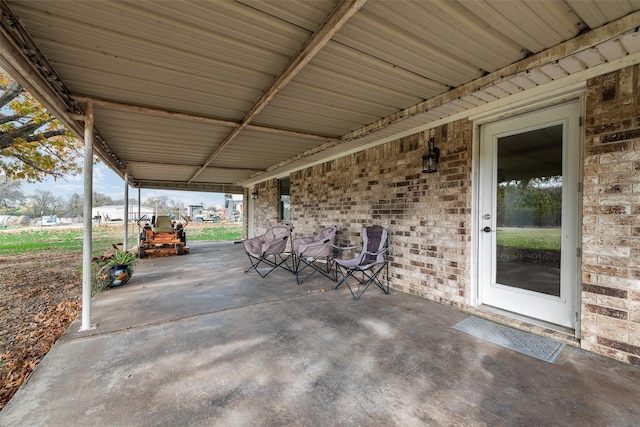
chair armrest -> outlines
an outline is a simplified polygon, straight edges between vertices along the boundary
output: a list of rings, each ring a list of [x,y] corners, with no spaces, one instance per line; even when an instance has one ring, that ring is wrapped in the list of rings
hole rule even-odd
[[[359,248],[363,247],[362,246],[362,244],[357,245],[353,246],[342,247],[338,246],[332,244],[332,247],[337,250],[343,251],[344,250],[351,250]]]
[[[376,252],[363,251],[362,254],[365,255],[376,255],[376,256],[384,253],[388,251],[388,247],[386,247]]]
[[[338,259],[342,257],[343,256],[343,252],[347,251],[356,250],[363,248],[362,244],[351,246],[340,247],[332,244],[332,245],[334,252],[334,258]],[[354,258],[355,259],[359,259],[359,258],[361,254],[360,254],[356,252]]]

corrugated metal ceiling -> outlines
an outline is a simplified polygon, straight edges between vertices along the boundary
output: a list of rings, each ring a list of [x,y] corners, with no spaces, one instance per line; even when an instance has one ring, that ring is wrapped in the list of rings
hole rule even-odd
[[[95,104],[95,128],[101,139],[96,151],[122,176],[127,169],[132,183],[143,187],[235,191],[246,185],[385,140],[411,129],[624,57],[637,58],[640,37],[633,36],[634,26],[640,25],[640,1],[383,1],[379,0],[321,1],[49,1],[1,0],[2,62],[23,84],[39,76],[57,91],[58,105],[53,95],[41,100],[79,134],[83,123],[72,113],[81,113],[87,100]],[[43,82],[33,86],[46,93]]]

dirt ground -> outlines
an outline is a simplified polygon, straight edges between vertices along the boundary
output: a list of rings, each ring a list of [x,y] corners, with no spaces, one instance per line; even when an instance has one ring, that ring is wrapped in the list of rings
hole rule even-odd
[[[0,261],[0,411],[51,348],[57,339],[80,313],[81,309],[82,280],[80,268],[82,261],[82,251],[68,253],[62,252],[44,252],[32,255],[1,256]]]

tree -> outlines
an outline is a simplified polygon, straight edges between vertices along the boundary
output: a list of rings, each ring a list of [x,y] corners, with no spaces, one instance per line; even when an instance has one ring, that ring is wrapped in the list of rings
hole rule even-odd
[[[20,187],[20,183],[12,180],[4,179],[6,180],[0,180],[0,213],[7,214],[12,214],[19,209],[26,199]]]
[[[169,204],[170,206],[171,212],[178,216],[185,213],[186,212],[186,208],[183,202],[174,200],[170,200]]]
[[[516,180],[500,183],[497,194],[498,198],[498,226],[537,226],[556,227],[561,225],[562,201],[562,177],[538,177],[521,180]]]
[[[169,214],[173,210],[168,197],[166,196],[160,196],[154,197],[147,198],[144,203],[146,206],[153,207],[158,215],[165,215]]]
[[[59,178],[68,175],[76,175],[81,172],[80,159],[82,142],[65,129],[62,123],[49,114],[21,85],[0,68],[0,171],[3,171],[7,178],[32,182],[41,181],[48,177]]]
[[[105,194],[101,193],[94,192],[92,197],[93,201],[93,207],[116,205],[124,204],[124,201],[120,200],[115,200],[111,197]]]
[[[73,193],[75,194],[70,195],[67,200],[65,204],[66,217],[77,217],[83,215],[83,197],[77,193]]]
[[[42,215],[50,215],[63,213],[64,200],[60,197],[54,196],[51,192],[43,190],[36,189],[32,195],[29,198],[31,202],[31,208],[35,217]]]
[[[144,201],[144,205],[151,207],[155,209],[157,215],[167,215],[171,214],[177,216],[179,216],[181,212],[184,212],[184,205],[182,202],[178,202],[171,200],[166,196],[160,196],[156,197],[150,197]]]

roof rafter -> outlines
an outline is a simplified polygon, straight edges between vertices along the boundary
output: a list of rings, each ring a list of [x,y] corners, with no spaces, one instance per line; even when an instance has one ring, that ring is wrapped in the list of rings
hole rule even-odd
[[[132,111],[155,116],[187,120],[195,122],[206,123],[234,128],[240,127],[241,123],[208,116],[198,115],[132,104],[128,103],[116,102],[98,98],[81,95],[75,95],[71,97],[76,101],[81,102],[92,103],[93,105],[116,110],[121,110]],[[260,132],[318,140],[338,142],[340,138],[333,136],[305,133],[292,130],[255,125],[248,124],[244,129]]]
[[[158,162],[140,161],[128,161],[124,160],[127,166],[140,166],[165,167],[169,166],[186,167],[198,167],[198,165],[181,164],[171,163]],[[249,168],[226,167],[214,166],[209,166],[208,169],[213,170],[237,171],[256,172],[265,172],[265,169]]]
[[[546,64],[555,63],[578,52],[586,50],[606,41],[611,40],[629,31],[636,31],[640,17],[640,12],[636,12],[596,29],[583,34],[544,51],[502,68],[449,91],[391,115],[347,134],[342,137],[342,141],[351,141],[375,132],[385,127],[447,103],[466,95],[472,94],[484,88],[492,86],[514,75],[538,68]]]
[[[207,167],[216,157],[241,131],[247,127],[250,123],[270,102],[313,58],[331,39],[354,14],[363,7],[367,0],[345,0],[337,6],[313,35],[304,44],[285,69],[270,85],[247,113],[238,126],[234,128],[216,148],[203,164],[188,181],[190,185]]]

